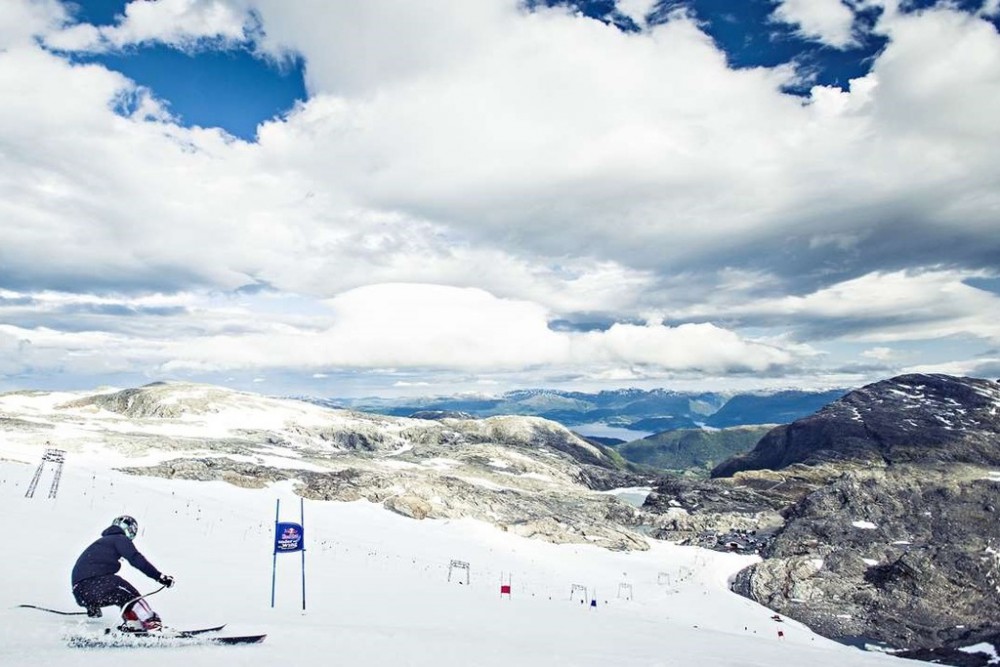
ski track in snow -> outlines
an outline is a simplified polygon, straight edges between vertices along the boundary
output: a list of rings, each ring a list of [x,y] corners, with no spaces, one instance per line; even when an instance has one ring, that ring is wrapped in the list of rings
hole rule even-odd
[[[102,665],[125,660],[146,666],[218,667],[220,659],[252,667],[282,664],[387,667],[422,665],[441,667],[533,665],[625,666],[738,665],[742,667],[807,664],[813,667],[920,664],[844,646],[817,636],[791,619],[776,625],[771,611],[728,592],[728,578],[754,558],[654,542],[649,552],[617,553],[586,545],[558,545],[522,538],[475,520],[414,521],[364,501],[352,503],[306,502],[307,611],[301,609],[300,555],[279,555],[277,607],[269,608],[275,499],[282,499],[282,520],[299,520],[299,502],[288,481],[260,490],[240,489],[221,482],[199,482],[127,476],[87,458],[85,464],[68,456],[57,499],[47,499],[52,472],[48,467],[32,500],[23,496],[37,465],[0,460],[0,532],[8,542],[0,554],[0,664],[20,667]],[[69,572],[79,552],[119,513],[133,514],[141,524],[136,546],[161,570],[176,577],[178,585],[149,599],[168,625],[182,629],[228,623],[225,635],[268,633],[265,643],[251,646],[191,646],[155,649],[83,649],[67,647],[64,634],[81,628],[97,630],[114,623],[114,609],[107,608],[103,619],[78,620],[15,607],[22,602],[76,611],[69,589]],[[470,563],[471,584],[448,583],[448,567],[452,558]],[[125,564],[121,573],[142,591],[153,591],[158,585]],[[585,586],[596,607],[569,600],[573,586]],[[499,595],[501,576],[512,584],[512,597]],[[616,597],[621,590],[630,590],[632,600]],[[0,440],[0,459],[11,458]]]

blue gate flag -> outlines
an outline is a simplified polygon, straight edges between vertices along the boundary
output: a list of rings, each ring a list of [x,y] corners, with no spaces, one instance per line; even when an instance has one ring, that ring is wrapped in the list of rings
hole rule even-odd
[[[285,522],[276,523],[274,553],[290,553],[304,550],[304,534],[302,525],[297,523]]]
[[[300,507],[301,523],[280,522],[280,498],[276,500],[275,515],[275,536],[272,563],[271,608],[275,607],[277,554],[282,553],[300,552],[302,561],[302,608],[304,612],[306,608],[306,585],[305,562],[304,529],[304,499],[300,497]]]

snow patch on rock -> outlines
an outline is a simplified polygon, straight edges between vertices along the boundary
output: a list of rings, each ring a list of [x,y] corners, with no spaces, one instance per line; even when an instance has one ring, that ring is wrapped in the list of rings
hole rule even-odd
[[[970,646],[959,648],[958,650],[965,653],[972,654],[980,653],[989,656],[989,660],[988,664],[1000,664],[1000,654],[998,654],[994,646],[985,642],[984,642]]]

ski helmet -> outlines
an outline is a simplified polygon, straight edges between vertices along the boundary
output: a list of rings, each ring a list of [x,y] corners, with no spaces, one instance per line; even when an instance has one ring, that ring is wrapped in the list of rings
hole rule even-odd
[[[115,518],[112,522],[112,526],[116,526],[122,529],[125,533],[128,539],[133,540],[137,534],[138,530],[138,523],[133,517],[126,515],[122,515]]]

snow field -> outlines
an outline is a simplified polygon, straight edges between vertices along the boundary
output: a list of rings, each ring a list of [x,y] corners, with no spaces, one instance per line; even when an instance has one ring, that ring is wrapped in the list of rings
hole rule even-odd
[[[414,521],[369,503],[305,502],[307,611],[301,609],[300,555],[279,554],[277,607],[269,608],[275,499],[281,497],[281,520],[299,521],[299,502],[288,482],[262,490],[244,490],[220,482],[202,483],[127,476],[89,461],[86,470],[68,459],[56,500],[46,498],[51,478],[47,470],[33,499],[22,497],[36,466],[0,461],[0,532],[6,539],[0,554],[0,665],[105,665],[131,649],[75,649],[66,646],[63,634],[79,625],[97,630],[113,623],[114,609],[108,608],[104,619],[78,620],[15,607],[22,602],[76,611],[69,588],[69,572],[80,551],[118,514],[130,513],[140,521],[139,549],[161,570],[178,578],[176,587],[151,597],[149,601],[171,627],[190,628],[228,622],[228,634],[269,633],[264,645],[237,647],[205,646],[140,650],[143,666],[174,665],[217,667],[219,660],[260,667],[293,661],[305,665],[371,666],[566,665],[743,665],[808,664],[812,667],[851,665],[904,665],[899,659],[842,646],[817,636],[793,621],[774,622],[770,611],[729,592],[727,579],[751,559],[657,542],[649,552],[616,553],[589,546],[552,544],[525,539],[476,521]],[[574,583],[596,592],[597,608],[569,600]],[[144,592],[159,586],[126,564],[120,573]],[[452,558],[470,563],[471,583],[464,585],[464,571],[456,570],[448,583],[448,566]],[[501,571],[511,577],[513,596],[499,596]],[[632,600],[618,598],[620,584],[631,584]]]

